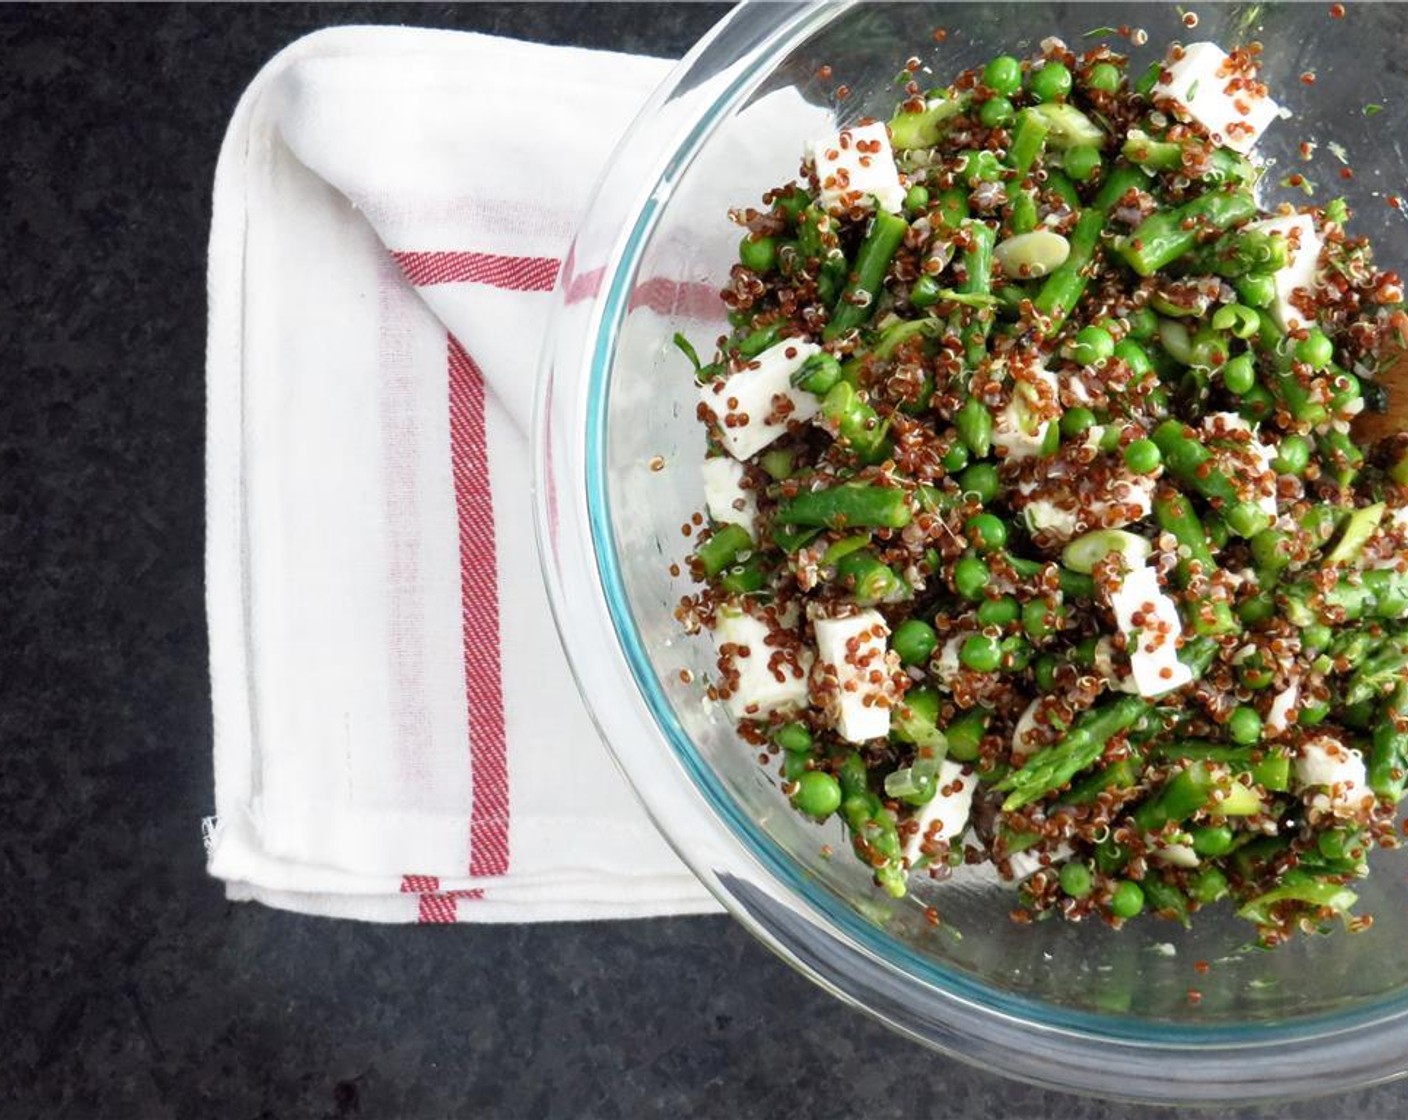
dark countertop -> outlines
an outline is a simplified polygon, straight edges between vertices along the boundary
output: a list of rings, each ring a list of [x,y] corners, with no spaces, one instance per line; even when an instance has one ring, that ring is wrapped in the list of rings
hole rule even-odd
[[[1130,1109],[1027,1088],[918,1049],[842,1006],[788,970],[727,918],[508,927],[379,927],[312,919],[227,902],[204,873],[198,819],[211,808],[210,731],[202,591],[204,256],[212,175],[221,135],[239,92],[269,55],[302,34],[328,24],[402,22],[669,55],[681,54],[721,13],[723,5],[335,5],[0,7],[0,118],[5,305],[0,450],[0,585],[4,590],[0,730],[0,1117],[142,1118],[781,1116],[1123,1117]],[[1408,1084],[1248,1115],[1377,1118],[1408,1114]]]

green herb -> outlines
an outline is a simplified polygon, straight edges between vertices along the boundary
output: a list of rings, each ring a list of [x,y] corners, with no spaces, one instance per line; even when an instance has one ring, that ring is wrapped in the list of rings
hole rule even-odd
[[[1364,106],[1362,110],[1364,116],[1369,117],[1376,115],[1384,110],[1384,106],[1376,103],[1369,103]]]
[[[1299,174],[1293,174],[1282,179],[1279,184],[1282,188],[1291,189],[1299,189],[1307,196],[1313,196],[1316,189],[1314,182]]]
[[[701,369],[702,364],[695,349],[682,333],[676,332],[673,337],[673,343],[686,357],[691,363],[696,373]]]
[[[1195,80],[1188,89],[1186,96],[1186,100],[1190,102],[1195,98],[1200,85],[1200,80]]]
[[[1092,29],[1084,33],[1083,37],[1087,38],[1098,37],[1105,37],[1117,34],[1117,29],[1112,27],[1105,26]]]

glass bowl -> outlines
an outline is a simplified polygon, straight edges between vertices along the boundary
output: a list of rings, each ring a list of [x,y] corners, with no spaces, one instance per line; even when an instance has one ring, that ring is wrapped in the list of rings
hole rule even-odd
[[[839,825],[817,826],[790,810],[774,777],[704,694],[714,655],[707,637],[686,637],[673,614],[690,585],[679,566],[691,545],[681,529],[702,505],[703,437],[690,370],[670,340],[677,330],[704,344],[726,330],[718,295],[740,238],[726,211],[797,175],[803,142],[863,116],[888,117],[897,99],[896,74],[916,54],[940,81],[997,53],[1027,54],[1048,34],[1078,45],[1086,32],[1136,13],[1149,43],[1129,48],[1140,68],[1174,39],[1265,43],[1264,74],[1294,118],[1274,124],[1261,148],[1277,164],[1265,178],[1271,200],[1292,169],[1319,184],[1320,199],[1344,193],[1356,214],[1350,230],[1372,237],[1384,262],[1408,261],[1408,225],[1384,198],[1405,181],[1405,159],[1392,133],[1407,84],[1399,55],[1408,9],[1352,4],[1345,19],[1331,19],[1328,4],[1199,6],[1197,31],[1188,31],[1172,5],[994,4],[804,5],[758,2],[739,7],[684,59],[650,101],[611,161],[565,263],[541,375],[535,434],[535,508],[545,576],[568,657],[600,731],[662,832],[725,906],[773,950],[836,995],[915,1039],[982,1066],[1050,1087],[1149,1101],[1224,1102],[1289,1098],[1358,1087],[1403,1073],[1408,1051],[1408,857],[1379,854],[1358,908],[1377,919],[1368,932],[1303,938],[1272,952],[1254,947],[1251,927],[1222,906],[1201,913],[1192,930],[1146,918],[1117,933],[1096,922],[1012,924],[1013,889],[980,868],[896,902],[879,893],[849,851]],[[1299,154],[1302,139],[1318,143],[1309,162]]]

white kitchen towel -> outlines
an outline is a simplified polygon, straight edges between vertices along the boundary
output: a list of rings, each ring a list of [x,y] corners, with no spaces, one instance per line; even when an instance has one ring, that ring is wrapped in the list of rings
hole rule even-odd
[[[671,64],[660,60],[540,46],[478,35],[393,28],[333,28],[298,41],[264,67],[238,105],[218,161],[209,256],[207,577],[215,739],[216,814],[206,824],[209,868],[233,897],[311,913],[386,921],[528,921],[714,911],[716,904],[654,830],[598,740],[578,698],[551,623],[532,538],[527,437],[533,384],[553,283],[587,193],[621,133]]]

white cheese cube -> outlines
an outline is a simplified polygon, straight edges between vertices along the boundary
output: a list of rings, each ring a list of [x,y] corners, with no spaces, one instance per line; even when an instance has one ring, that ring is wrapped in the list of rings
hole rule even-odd
[[[1292,294],[1299,289],[1313,291],[1319,283],[1319,259],[1324,240],[1316,229],[1313,218],[1303,213],[1249,222],[1244,229],[1284,234],[1290,243],[1288,263],[1274,274],[1275,298],[1270,311],[1283,330],[1290,330],[1294,325],[1306,323],[1306,316],[1292,302]]]
[[[1010,401],[995,418],[992,440],[994,446],[1005,449],[1007,460],[1020,460],[1038,455],[1044,446],[1052,420],[1038,418],[1032,402],[1038,391],[1031,381],[1022,381],[1016,385]],[[1057,387],[1056,376],[1044,368],[1034,370],[1035,379],[1049,389],[1051,397],[1055,398]]]
[[[1168,844],[1161,846],[1156,846],[1151,853],[1153,859],[1164,864],[1189,869],[1199,867],[1200,860],[1195,851],[1191,846],[1183,844]]]
[[[1019,883],[1028,878],[1044,866],[1041,852],[1028,849],[1017,853],[1009,857],[1013,883]],[[1060,865],[1074,854],[1074,850],[1066,841],[1061,841],[1049,852],[1051,869],[1055,873]]]
[[[1166,99],[1173,102],[1179,114],[1204,126],[1214,142],[1244,154],[1251,150],[1270,123],[1279,114],[1280,108],[1269,96],[1243,88],[1244,78],[1231,70],[1228,55],[1213,42],[1198,42],[1181,47],[1181,57],[1165,59],[1162,78],[1151,90],[1151,100]]]
[[[832,136],[810,142],[807,153],[814,161],[822,205],[829,210],[848,210],[855,206],[868,207],[872,197],[881,209],[894,213],[901,212],[906,191],[900,181],[886,126],[877,121],[869,125],[849,127]]]
[[[1181,621],[1175,603],[1160,589],[1156,570],[1144,565],[1127,573],[1111,601],[1120,630],[1125,634],[1133,679],[1142,697],[1157,697],[1192,681],[1192,672],[1177,659],[1178,641],[1182,633]]]
[[[817,618],[814,623],[819,660],[833,672],[839,690],[834,711],[835,724],[839,734],[848,741],[857,743],[888,736],[890,728],[890,706],[893,690],[886,646],[889,630],[882,616],[875,610],[865,610],[853,615],[837,618]]]
[[[1267,730],[1278,733],[1286,730],[1289,725],[1289,714],[1296,709],[1299,698],[1299,681],[1292,681],[1287,687],[1276,695],[1271,705],[1265,725]]]
[[[1293,762],[1295,783],[1298,790],[1325,786],[1326,794],[1313,800],[1312,804],[1320,808],[1328,808],[1340,814],[1355,815],[1372,805],[1374,796],[1367,784],[1366,767],[1361,753],[1327,734],[1307,741],[1301,745]]]
[[[713,635],[725,678],[737,673],[737,682],[731,686],[724,702],[732,720],[764,719],[777,710],[805,707],[808,699],[808,673],[812,663],[811,651],[802,650],[796,664],[783,655],[773,660],[779,650],[767,642],[772,632],[767,623],[737,607],[726,606],[719,609]]]
[[[705,461],[701,469],[704,486],[706,506],[711,518],[718,524],[735,524],[744,528],[756,542],[757,536],[756,525],[758,514],[756,497],[752,490],[743,488],[744,468],[741,463],[731,458],[715,457]]]
[[[816,344],[795,339],[787,339],[760,353],[744,368],[700,387],[701,400],[713,415],[721,442],[734,457],[741,460],[756,454],[785,433],[789,422],[810,420],[819,410],[820,402],[815,394],[792,386],[791,377],[809,357],[822,349]]]
[[[905,840],[903,852],[905,858],[912,865],[921,857],[921,845],[927,840],[945,840],[954,846],[968,824],[972,801],[979,782],[969,766],[945,758],[941,763],[937,778],[938,791],[932,800],[917,810],[914,818],[919,828]]]
[[[960,650],[969,633],[965,632],[948,639],[940,649],[937,657],[932,662],[933,673],[941,683],[949,687],[961,671]]]

